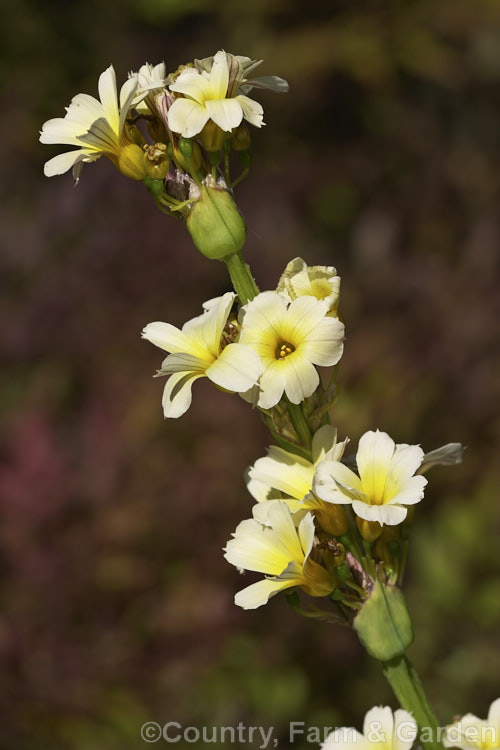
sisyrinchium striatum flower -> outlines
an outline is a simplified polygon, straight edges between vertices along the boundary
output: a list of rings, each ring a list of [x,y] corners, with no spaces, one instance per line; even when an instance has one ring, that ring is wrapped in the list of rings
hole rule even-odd
[[[346,727],[338,728],[331,732],[321,746],[321,750],[411,750],[418,733],[416,721],[408,711],[399,709],[394,712],[387,706],[376,706],[367,712],[364,719],[362,734],[352,727]]]
[[[322,425],[312,437],[312,461],[277,446],[270,446],[267,457],[259,458],[247,473],[247,489],[262,507],[254,513],[267,513],[266,502],[278,498],[287,503],[292,513],[311,511],[315,516],[321,528],[325,531],[334,535],[342,535],[347,530],[348,524],[344,508],[321,500],[312,493],[314,476],[318,466],[324,461],[341,461],[348,440],[337,442],[337,429],[330,425]]]
[[[146,175],[143,163],[143,138],[138,129],[126,123],[132,101],[136,96],[138,85],[137,76],[133,75],[122,86],[118,97],[115,71],[111,64],[100,76],[98,86],[99,100],[87,94],[77,94],[72,100],[63,118],[54,118],[44,123],[40,135],[40,141],[45,144],[61,144],[73,146],[77,148],[54,157],[45,163],[44,172],[48,177],[62,174],[72,168],[74,176],[78,178],[83,163],[92,162],[103,156],[107,156],[124,175],[136,179],[143,179]]]
[[[338,461],[321,463],[315,476],[314,490],[321,499],[338,504],[350,504],[358,518],[371,524],[377,524],[372,529],[375,539],[379,534],[383,525],[396,525],[402,523],[408,514],[407,506],[416,504],[422,500],[427,479],[420,475],[414,476],[424,458],[424,452],[418,445],[396,444],[387,433],[378,430],[367,432],[360,438],[356,459],[359,476],[344,464]]]
[[[327,304],[329,315],[337,317],[341,280],[333,266],[308,266],[302,258],[298,257],[288,263],[278,283],[277,291],[289,300],[306,295],[313,296]]]
[[[500,697],[490,705],[487,719],[481,719],[470,713],[464,715],[457,721],[447,727],[445,737],[443,743],[446,748],[460,748],[460,750],[497,750],[500,746]]]
[[[336,574],[311,558],[315,534],[313,517],[310,513],[306,514],[296,528],[289,508],[285,502],[277,501],[271,504],[266,525],[254,519],[248,519],[241,522],[226,546],[224,557],[232,564],[240,569],[262,573],[269,577],[251,585],[236,594],[235,603],[245,609],[254,609],[268,602],[269,598],[282,590],[297,586],[313,597],[327,597],[337,586]]]
[[[344,326],[337,318],[327,317],[328,308],[326,304],[312,296],[303,296],[289,302],[276,292],[268,291],[260,294],[245,306],[240,341],[252,347],[259,355],[265,368],[260,380],[257,401],[259,407],[270,409],[280,401],[284,393],[293,404],[299,404],[316,390],[320,381],[315,365],[326,367],[335,365],[342,357],[344,337]]]
[[[263,107],[240,90],[246,83],[246,91],[260,84],[249,82],[246,77],[258,62],[228,54],[220,49],[213,58],[197,61],[193,67],[184,67],[169,88],[171,92],[181,95],[174,102],[168,111],[168,120],[171,130],[187,138],[199,135],[210,120],[226,134],[238,127],[243,119],[258,128],[263,125]],[[269,87],[279,91],[287,90],[286,82],[282,81],[281,87],[261,84],[261,88]]]
[[[228,292],[212,304],[199,316],[185,323],[181,330],[170,324],[162,322],[154,322],[147,325],[142,332],[142,337],[171,354],[163,362],[157,376],[169,375],[163,394],[163,407],[165,417],[176,418],[185,413],[190,406],[192,397],[191,390],[193,382],[197,379],[206,376],[215,384],[225,390],[232,392],[246,391],[256,383],[262,371],[262,364],[257,354],[248,346],[231,341],[232,331],[227,332],[226,327],[231,325],[228,321],[235,294]]]

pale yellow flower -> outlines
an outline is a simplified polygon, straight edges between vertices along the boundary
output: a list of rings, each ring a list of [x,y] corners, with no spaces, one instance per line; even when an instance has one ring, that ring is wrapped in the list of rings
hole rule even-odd
[[[500,698],[497,698],[490,706],[487,720],[481,719],[470,713],[465,715],[458,721],[450,725],[446,729],[446,734],[442,744],[447,748],[461,748],[461,750],[497,750],[500,746]]]
[[[345,533],[340,524],[344,519],[344,511],[339,508],[316,497],[312,492],[314,476],[318,466],[324,461],[341,461],[348,440],[337,442],[337,431],[332,425],[324,425],[315,432],[312,441],[312,462],[306,459],[277,446],[271,446],[266,457],[261,458],[248,470],[246,480],[248,490],[259,503],[254,509],[254,517],[262,521],[267,518],[267,505],[270,500],[281,499],[286,502],[293,514],[310,511],[314,513],[323,529],[334,534]]]
[[[173,84],[169,85],[170,91],[184,95],[175,100],[168,112],[168,123],[172,131],[188,138],[198,135],[210,119],[226,133],[239,125],[243,118],[258,128],[263,125],[263,109],[261,105],[244,94],[228,95],[229,78],[230,74],[226,53],[221,50],[215,55],[209,72],[192,67],[184,68]]]
[[[313,296],[320,300],[324,300],[328,308],[328,314],[337,317],[341,280],[333,266],[308,266],[302,258],[298,257],[288,263],[278,283],[277,291],[288,299],[292,300],[305,295]]]
[[[322,750],[411,750],[418,733],[417,723],[410,713],[402,709],[398,709],[393,713],[390,707],[377,706],[368,711],[365,716],[362,735],[351,727],[338,728],[329,734],[325,741],[321,746]]]
[[[336,579],[334,574],[310,558],[314,540],[314,522],[311,514],[307,513],[296,528],[287,504],[281,502],[270,503],[268,525],[264,525],[253,519],[248,519],[240,523],[225,549],[225,558],[240,570],[248,570],[262,573],[270,577],[249,586],[236,594],[235,603],[245,609],[254,609],[263,605],[274,595],[280,591],[295,586],[302,587],[310,596],[328,596],[336,587]]]
[[[221,388],[231,392],[245,391],[256,383],[262,371],[262,365],[259,358],[251,348],[239,343],[227,343],[224,337],[224,332],[235,296],[235,293],[226,293],[217,300],[212,300],[203,314],[187,322],[181,330],[168,323],[154,322],[146,325],[141,336],[159,347],[171,353],[164,361],[157,375],[169,375],[163,394],[163,407],[165,417],[176,418],[185,413],[191,404],[192,396],[191,390],[193,382],[197,379],[206,376],[215,384]]]
[[[403,444],[396,445],[387,433],[376,430],[365,433],[360,439],[356,459],[359,476],[344,464],[337,461],[325,461],[317,469],[314,484],[314,492],[323,500],[338,504],[351,504],[357,516],[367,521],[390,525],[398,525],[407,517],[407,506],[418,503],[423,497],[427,480],[422,476],[413,476],[423,462],[424,454],[420,446]]]
[[[47,144],[62,144],[79,147],[54,157],[44,165],[44,174],[49,177],[65,173],[71,168],[77,179],[83,162],[92,162],[105,155],[128,176],[140,179],[146,174],[141,174],[142,150],[133,137],[141,137],[138,131],[127,126],[126,120],[138,86],[137,76],[133,76],[124,83],[118,96],[115,71],[111,64],[100,76],[98,86],[99,100],[87,94],[77,94],[71,101],[64,118],[54,118],[44,123],[40,136],[40,142]]]
[[[279,293],[270,291],[259,294],[243,308],[244,312],[240,342],[251,346],[259,355],[265,368],[259,384],[258,406],[268,410],[276,405],[285,393],[292,403],[298,404],[313,393],[319,384],[319,376],[315,366],[331,366],[339,361],[343,353],[344,326],[337,318],[327,317],[327,305],[312,296],[302,296],[289,303]]]

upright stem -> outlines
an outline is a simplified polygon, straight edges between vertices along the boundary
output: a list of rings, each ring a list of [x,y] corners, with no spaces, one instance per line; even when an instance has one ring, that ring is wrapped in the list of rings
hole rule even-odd
[[[241,251],[223,258],[229,272],[232,283],[242,305],[244,305],[255,297],[259,293],[259,289],[253,277],[248,265],[244,260]]]
[[[439,723],[426,697],[420,680],[411,663],[404,654],[387,662],[382,662],[383,671],[402,707],[413,715],[420,729],[420,741],[425,750],[442,750],[443,746],[440,740]]]
[[[300,441],[309,453],[311,448],[312,434],[308,423],[304,415],[300,404],[293,404],[287,398],[287,408],[290,419]]]

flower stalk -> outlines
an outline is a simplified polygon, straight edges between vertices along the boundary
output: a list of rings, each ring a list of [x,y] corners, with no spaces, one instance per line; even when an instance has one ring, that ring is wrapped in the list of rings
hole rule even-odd
[[[259,289],[252,274],[249,266],[244,260],[241,251],[227,256],[223,259],[229,273],[233,287],[242,305],[244,305],[255,298],[259,292]]]
[[[414,668],[408,658],[404,654],[382,663],[383,672],[401,706],[413,715],[421,731],[420,741],[424,750],[442,750],[443,744],[439,741],[440,733],[440,725],[427,699],[421,682]]]

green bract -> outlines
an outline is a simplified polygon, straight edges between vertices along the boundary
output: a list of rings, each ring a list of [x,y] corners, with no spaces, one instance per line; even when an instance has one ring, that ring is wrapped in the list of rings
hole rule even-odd
[[[403,655],[414,639],[413,628],[404,597],[400,589],[393,586],[385,586],[377,579],[374,589],[355,618],[353,625],[362,643],[369,654],[380,661],[385,662]]]
[[[200,197],[194,205],[186,221],[187,228],[196,246],[205,257],[221,260],[240,251],[244,244],[246,237],[246,224],[233,199],[228,191],[224,189],[202,186]]]

